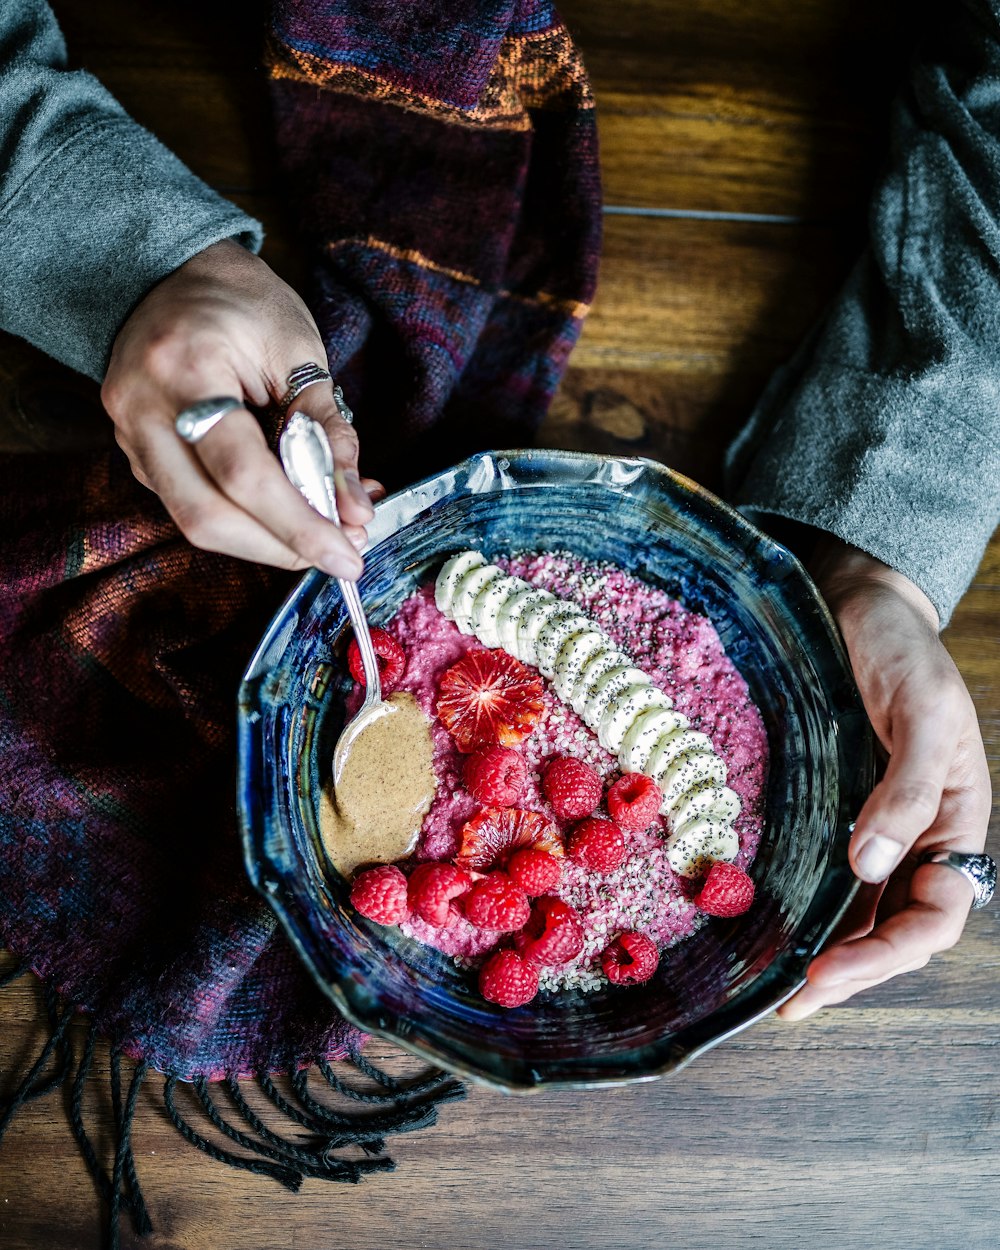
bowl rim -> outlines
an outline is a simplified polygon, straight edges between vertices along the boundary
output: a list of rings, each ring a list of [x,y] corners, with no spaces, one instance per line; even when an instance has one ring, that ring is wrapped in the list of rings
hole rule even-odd
[[[269,672],[268,655],[281,639],[286,613],[302,598],[310,603],[331,578],[310,568],[282,600],[244,672],[237,699],[238,735],[237,805],[244,864],[251,884],[264,896],[313,979],[347,1021],[365,1033],[388,1040],[405,1051],[472,1082],[504,1092],[523,1094],[545,1089],[597,1089],[655,1080],[679,1071],[708,1050],[741,1032],[791,998],[805,982],[807,967],[841,919],[860,886],[847,861],[847,844],[852,826],[839,821],[831,833],[829,860],[805,913],[790,936],[789,948],[778,955],[751,983],[728,1002],[682,1030],[679,1039],[664,1045],[662,1060],[637,1073],[596,1069],[587,1075],[544,1075],[530,1062],[513,1063],[502,1073],[476,1066],[466,1052],[442,1045],[422,1031],[421,1022],[384,1012],[377,1020],[358,1008],[341,983],[328,980],[315,963],[295,923],[298,905],[283,881],[285,874],[266,851],[263,833],[268,814],[256,798],[251,762],[268,749],[256,704],[261,675]],[[488,465],[498,474],[541,457],[568,465],[617,466],[655,474],[721,512],[756,549],[778,553],[816,613],[835,656],[857,697],[857,707],[861,706],[849,662],[834,619],[805,568],[795,555],[728,503],[688,477],[650,458],[542,448],[481,451],[376,503],[375,518],[369,525],[368,551],[446,495],[432,488],[445,479],[472,475]],[[872,729],[864,718],[857,780],[869,791],[875,778]],[[834,907],[818,904],[829,896],[836,898]]]

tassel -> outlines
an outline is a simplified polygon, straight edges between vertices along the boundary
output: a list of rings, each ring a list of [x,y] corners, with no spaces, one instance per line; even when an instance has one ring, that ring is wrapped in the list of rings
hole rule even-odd
[[[70,1005],[59,1015],[51,1028],[50,1035],[39,1056],[22,1082],[11,1094],[0,1116],[0,1142],[17,1112],[24,1103],[51,1091],[65,1078],[69,1065],[64,1061],[59,1073],[36,1087],[34,1083],[55,1050],[60,1047],[64,1035],[76,1009]]]
[[[350,1050],[349,1059],[359,1071],[370,1079],[388,1089],[405,1094],[409,1099],[438,1090],[442,1090],[440,1101],[451,1101],[465,1096],[464,1086],[448,1073],[438,1070],[432,1070],[428,1076],[405,1084],[376,1067],[357,1050]],[[325,1077],[330,1065],[319,1060],[318,1066]],[[457,1092],[444,1092],[445,1087],[454,1087]]]
[[[301,1185],[303,1177],[301,1172],[288,1167],[255,1159],[248,1159],[220,1149],[194,1130],[180,1115],[174,1103],[174,1090],[178,1082],[177,1077],[167,1077],[163,1089],[164,1104],[168,1115],[174,1126],[188,1142],[215,1160],[255,1174],[269,1176],[293,1192],[297,1192]]]
[[[0,974],[0,990],[18,979],[29,970],[29,965],[27,961],[22,961],[13,965],[4,972]]]
[[[270,1177],[295,1193],[305,1177],[356,1183],[366,1174],[394,1170],[395,1164],[384,1152],[386,1135],[412,1131],[435,1123],[438,1103],[465,1096],[465,1087],[442,1071],[410,1083],[396,1080],[353,1051],[349,1056],[356,1069],[380,1089],[359,1089],[342,1078],[330,1063],[320,1060],[317,1067],[328,1087],[348,1101],[373,1108],[369,1115],[320,1103],[309,1091],[307,1070],[288,1062],[294,1102],[284,1096],[266,1073],[258,1077],[259,1088],[279,1112],[308,1133],[311,1141],[288,1140],[266,1124],[249,1104],[235,1079],[227,1078],[220,1085],[250,1132],[245,1132],[222,1113],[205,1077],[196,1078],[190,1085],[209,1121],[223,1136],[250,1153],[251,1157],[226,1151],[199,1132],[178,1110],[175,1094],[178,1077],[166,1076],[163,1091],[164,1106],[171,1122],[185,1140],[210,1157],[235,1168]],[[138,1175],[131,1138],[139,1095],[150,1069],[144,1061],[135,1064],[124,1099],[122,1095],[122,1054],[119,1048],[111,1051],[109,1081],[115,1128],[114,1158],[110,1175],[100,1161],[83,1121],[83,1094],[93,1068],[97,1042],[97,1023],[91,1018],[87,1023],[82,1052],[74,1070],[75,1053],[68,1027],[77,1010],[71,1005],[62,1006],[54,988],[44,988],[49,1036],[24,1078],[0,1106],[0,1139],[21,1105],[68,1084],[68,1112],[72,1131],[107,1213],[106,1244],[109,1250],[119,1250],[121,1210],[127,1210],[139,1238],[153,1231]],[[0,989],[28,971],[27,963],[7,968],[0,979]],[[364,1153],[360,1158],[340,1158],[333,1152],[352,1146]],[[57,1061],[52,1073],[43,1075],[54,1055]]]
[[[141,1190],[131,1144],[131,1132],[139,1091],[148,1070],[148,1064],[138,1063],[135,1067],[124,1107],[121,1100],[120,1052],[116,1050],[111,1053],[110,1078],[113,1108],[116,1122],[118,1141],[115,1157],[111,1191],[112,1195],[109,1225],[111,1232],[111,1250],[117,1250],[119,1215],[123,1181],[126,1187],[127,1203],[136,1232],[140,1237],[152,1232],[152,1226]]]
[[[356,1117],[344,1115],[322,1105],[311,1096],[307,1088],[308,1070],[302,1069],[291,1074],[291,1084],[297,1098],[316,1123],[336,1129],[348,1126],[353,1128],[352,1139],[360,1145],[366,1138],[413,1131],[434,1124],[437,1118],[437,1107],[434,1100],[408,1105],[394,1104],[394,1111],[376,1114],[359,1121]]]
[[[80,1063],[71,1089],[70,1118],[73,1133],[103,1201],[109,1204],[111,1197],[111,1185],[108,1177],[98,1160],[92,1144],[83,1124],[82,1111],[82,1097],[85,1084],[91,1068],[96,1045],[97,1033],[96,1024],[91,1020],[88,1030]]]
[[[262,1139],[287,1152],[293,1157],[312,1167],[322,1167],[324,1176],[329,1169],[328,1153],[333,1144],[329,1139],[324,1142],[322,1150],[307,1151],[283,1139],[268,1128],[245,1100],[236,1081],[227,1078],[222,1084],[231,1099],[248,1124]],[[363,1161],[356,1165],[363,1171],[391,1170],[392,1164],[391,1160],[383,1158],[371,1162]],[[372,1153],[379,1154],[384,1148],[384,1143],[380,1138],[370,1143],[360,1143],[363,1149],[374,1146]]]
[[[328,1167],[324,1154],[306,1151],[292,1143],[283,1141],[274,1134],[268,1134],[277,1147],[256,1141],[232,1126],[223,1118],[210,1094],[207,1081],[203,1078],[196,1078],[192,1085],[213,1125],[227,1137],[243,1147],[286,1164],[293,1163],[303,1175],[322,1175],[355,1183],[360,1179],[360,1168],[349,1165]]]

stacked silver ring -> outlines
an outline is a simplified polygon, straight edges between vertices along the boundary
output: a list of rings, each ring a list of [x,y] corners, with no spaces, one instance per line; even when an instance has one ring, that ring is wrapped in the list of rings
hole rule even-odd
[[[332,376],[328,371],[314,362],[308,362],[291,370],[287,378],[287,390],[279,402],[279,407],[282,412],[286,412],[299,395],[309,387],[322,382],[332,381]]]
[[[320,382],[333,381],[331,374],[314,362],[308,362],[292,370],[287,379],[288,389],[279,402],[279,407],[282,412],[287,412],[296,399],[305,389]],[[333,383],[333,398],[340,417],[348,424],[353,424],[354,417],[352,411],[345,401],[342,389],[339,384]]]

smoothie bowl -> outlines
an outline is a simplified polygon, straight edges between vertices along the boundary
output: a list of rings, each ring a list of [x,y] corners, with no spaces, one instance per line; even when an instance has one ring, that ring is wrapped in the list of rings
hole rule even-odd
[[[384,502],[377,508],[360,589],[372,623],[386,628],[401,694],[421,709],[429,725],[436,789],[397,874],[399,914],[369,905],[357,883],[366,866],[330,832],[329,790],[332,749],[359,692],[348,668],[349,626],[335,581],[308,573],[278,613],[249,667],[240,692],[240,808],[246,864],[318,983],[349,1019],[450,1070],[507,1090],[623,1082],[663,1075],[768,1012],[791,994],[854,891],[846,856],[849,827],[872,783],[871,733],[829,615],[796,560],[700,487],[652,462],[564,452],[483,453]],[[499,711],[484,728],[470,713],[468,687],[506,681]],[[449,879],[440,913],[413,891],[428,863]],[[534,886],[518,875],[527,849],[545,872]]]

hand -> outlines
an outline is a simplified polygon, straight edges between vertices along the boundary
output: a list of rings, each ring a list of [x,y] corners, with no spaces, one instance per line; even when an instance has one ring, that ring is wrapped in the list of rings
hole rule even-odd
[[[864,884],[841,929],[808,969],[808,983],[777,1012],[783,1019],[795,1021],[899,974],[923,967],[934,953],[950,948],[960,938],[973,898],[970,884],[952,869],[917,863],[927,850],[983,851],[991,805],[991,784],[974,706],[958,670],[937,636],[938,618],[932,604],[911,581],[868,555],[832,539],[824,542],[813,573],[842,631],[861,695],[875,732],[889,756],[886,772],[859,813],[850,846],[850,862]]]
[[[195,546],[287,569],[315,566],[330,574],[356,579],[362,571],[363,526],[373,515],[370,496],[382,493],[377,483],[359,481],[357,436],[335,409],[331,384],[317,384],[304,391],[294,407],[321,421],[330,439],[338,469],[335,483],[342,530],[315,512],[288,480],[268,446],[259,422],[245,409],[231,411],[194,447],[180,440],[173,425],[178,411],[201,399],[230,394],[262,407],[281,398],[290,370],[310,360],[326,368],[327,358],[318,330],[303,301],[265,263],[234,242],[225,240],[204,250],[152,288],[124,324],[115,341],[101,396],[136,478],[158,495],[180,530]]]

